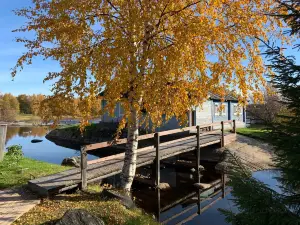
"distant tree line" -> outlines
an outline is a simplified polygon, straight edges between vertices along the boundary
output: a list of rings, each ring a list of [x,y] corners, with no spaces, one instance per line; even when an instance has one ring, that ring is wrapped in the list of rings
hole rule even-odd
[[[14,121],[16,117],[19,112],[19,103],[16,97],[10,94],[0,94],[0,121]]]
[[[16,97],[19,103],[20,107],[20,113],[23,114],[29,114],[38,115],[40,103],[45,99],[45,96],[41,94],[36,94],[38,95],[32,94],[34,95],[28,95],[22,94]]]
[[[11,93],[4,94],[0,94],[0,121],[11,122],[15,121],[18,114],[26,114],[31,115],[40,116],[42,120],[46,121],[57,120],[57,121],[65,117],[79,118],[85,116],[79,109],[81,104],[84,104],[90,107],[90,114],[87,116],[91,118],[100,116],[101,107],[100,100],[98,100],[99,104],[94,104],[91,102],[86,103],[85,100],[81,100],[78,98],[73,97],[71,98],[60,98],[51,96],[47,96],[40,94],[36,94],[30,95],[22,94],[14,97]]]
[[[29,114],[38,115],[41,102],[45,99],[45,96],[41,94],[35,95],[36,94],[30,95],[28,95],[22,94],[16,97],[9,93],[5,93],[7,94],[0,94],[0,121],[2,121],[11,122],[16,120],[16,116],[21,113],[22,114]]]

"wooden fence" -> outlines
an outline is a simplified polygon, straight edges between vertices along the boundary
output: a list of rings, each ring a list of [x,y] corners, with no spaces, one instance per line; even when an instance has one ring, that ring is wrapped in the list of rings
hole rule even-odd
[[[224,124],[228,123],[232,124],[232,128],[231,132],[234,133],[232,138],[235,138],[236,128],[236,124],[235,120],[228,120],[219,122],[188,127],[159,132],[142,135],[138,136],[138,140],[153,139],[153,144],[154,145],[138,149],[137,152],[141,152],[150,150],[154,148],[156,149],[156,158],[155,162],[156,166],[156,184],[159,188],[160,180],[160,170],[159,172],[160,164],[160,147],[163,146],[181,141],[190,139],[195,137],[194,135],[162,143],[160,143],[160,137],[164,136],[183,132],[188,131],[192,131],[196,130],[197,144],[196,148],[197,152],[197,167],[199,168],[200,164],[200,137],[206,135],[211,134],[215,134],[221,130],[221,148],[227,144],[224,133],[225,131]],[[84,190],[87,186],[87,166],[90,164],[100,163],[109,160],[117,158],[126,154],[122,153],[98,159],[90,161],[87,161],[87,152],[90,151],[103,148],[121,144],[127,144],[127,138],[125,138],[110,142],[104,142],[81,146],[81,178],[82,182],[81,186]],[[201,132],[202,128],[210,128],[209,131],[205,131]],[[217,129],[210,129],[221,126]],[[198,174],[200,172],[198,168]]]

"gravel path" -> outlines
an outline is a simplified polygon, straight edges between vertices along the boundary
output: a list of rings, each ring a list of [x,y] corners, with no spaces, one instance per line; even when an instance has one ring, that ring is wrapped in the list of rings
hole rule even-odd
[[[3,225],[8,225],[12,223],[21,216],[40,203],[40,200],[39,200],[34,196],[33,195],[22,188],[19,188],[15,189],[10,189],[0,190],[0,224]]]
[[[240,135],[237,135],[237,140],[234,142],[226,146],[225,149],[231,154],[238,158],[242,163],[242,164],[248,168],[252,171],[255,171],[274,168],[273,161],[272,162],[273,154],[273,148],[270,144],[248,137]],[[230,164],[230,157],[225,157],[224,161],[220,163],[216,168],[219,169]]]

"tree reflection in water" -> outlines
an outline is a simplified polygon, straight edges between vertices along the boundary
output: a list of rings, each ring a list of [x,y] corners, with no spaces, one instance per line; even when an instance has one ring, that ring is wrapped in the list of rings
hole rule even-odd
[[[25,137],[38,137],[42,138],[43,137],[50,131],[50,128],[48,127],[36,127],[34,126],[30,127],[26,127],[10,126],[9,128],[8,126],[6,137],[6,143],[14,137],[16,136]]]

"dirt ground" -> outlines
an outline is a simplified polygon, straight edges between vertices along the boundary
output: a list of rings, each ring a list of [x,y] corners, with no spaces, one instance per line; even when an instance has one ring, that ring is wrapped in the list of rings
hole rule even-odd
[[[237,135],[237,140],[226,146],[223,150],[228,150],[230,154],[231,154],[238,158],[242,163],[244,165],[250,169],[250,170],[255,171],[274,168],[273,162],[272,159],[274,154],[273,153],[273,147],[269,144],[255,139],[240,135]],[[231,159],[226,158],[223,162],[227,163]]]

